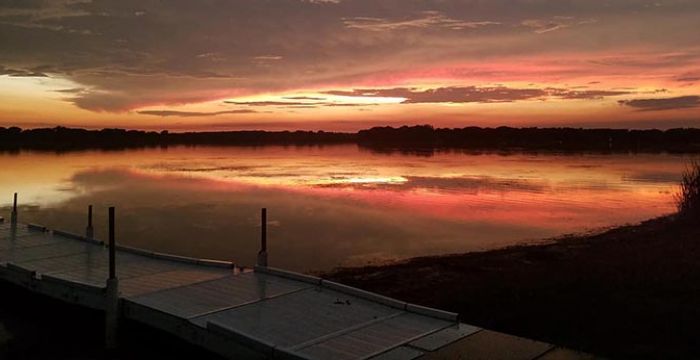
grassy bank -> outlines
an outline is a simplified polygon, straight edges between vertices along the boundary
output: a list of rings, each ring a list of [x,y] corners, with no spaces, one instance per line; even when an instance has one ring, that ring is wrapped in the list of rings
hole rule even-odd
[[[593,235],[565,237],[547,245],[521,246],[486,252],[418,258],[392,265],[339,269],[324,276],[344,283],[416,303],[459,312],[463,321],[492,329],[542,340],[614,358],[700,358],[700,343],[695,339],[700,329],[700,229],[694,221],[674,215],[647,221],[640,224],[620,227]]]

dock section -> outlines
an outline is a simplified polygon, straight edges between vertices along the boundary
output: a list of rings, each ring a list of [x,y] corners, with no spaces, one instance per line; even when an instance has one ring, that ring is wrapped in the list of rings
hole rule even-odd
[[[121,246],[117,246],[115,260],[118,283],[118,316],[137,321],[176,335],[189,342],[231,359],[366,359],[389,360],[473,358],[496,359],[584,359],[589,357],[543,343],[492,332],[459,322],[456,314],[410,304],[318,278],[263,266],[247,269],[238,267],[230,262],[188,258]],[[0,278],[41,294],[94,309],[108,310],[109,249],[104,243],[90,238],[33,225],[2,222],[0,226]]]

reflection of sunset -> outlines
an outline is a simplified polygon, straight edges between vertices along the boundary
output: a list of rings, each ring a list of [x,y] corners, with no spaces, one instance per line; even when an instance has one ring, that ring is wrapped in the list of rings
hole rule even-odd
[[[339,177],[320,179],[316,181],[313,181],[309,184],[316,185],[330,185],[353,184],[375,184],[379,185],[384,184],[400,184],[405,183],[408,181],[406,178],[399,176],[395,176],[393,177],[353,177],[347,178]]]
[[[115,204],[135,214],[147,211],[153,218],[167,206],[183,213],[194,222],[182,224],[183,228],[205,228],[212,232],[228,225],[207,225],[213,218],[194,219],[211,211],[217,214],[214,218],[231,219],[231,212],[243,212],[238,220],[248,222],[256,207],[265,206],[283,218],[280,224],[283,236],[299,246],[312,241],[339,246],[354,246],[350,254],[336,254],[334,262],[346,257],[363,258],[371,252],[380,257],[399,257],[490,248],[523,241],[636,221],[672,211],[676,182],[686,163],[684,156],[642,154],[632,155],[488,154],[437,153],[430,157],[372,154],[353,146],[311,147],[218,148],[212,147],[155,149],[120,152],[79,152],[60,155],[41,153],[2,154],[3,166],[0,187],[20,193],[21,203],[39,205],[38,221],[52,221],[42,217],[57,211],[68,215],[77,210],[73,221],[83,219],[82,210],[87,203]],[[309,231],[309,221],[352,230],[347,233],[325,230]],[[158,240],[159,246],[170,247],[186,246],[176,233],[171,238]],[[134,221],[135,229],[161,227],[157,223]],[[153,245],[134,232],[130,241],[148,247]],[[254,231],[253,225],[248,223],[233,233]],[[8,193],[1,202],[7,204],[11,199]],[[178,251],[204,251],[186,247]]]

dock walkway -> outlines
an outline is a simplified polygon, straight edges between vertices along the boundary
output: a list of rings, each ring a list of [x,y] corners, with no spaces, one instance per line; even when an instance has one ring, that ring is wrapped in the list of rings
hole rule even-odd
[[[188,258],[121,246],[117,246],[116,259],[119,316],[141,322],[176,335],[187,341],[231,359],[368,359],[387,360],[473,358],[501,359],[576,359],[585,357],[547,344],[489,331],[458,322],[456,314],[406,303],[315,277],[267,267],[242,269],[229,262]],[[19,285],[38,293],[90,308],[104,310],[108,308],[106,280],[109,275],[108,248],[100,241],[39,226],[1,222],[0,227],[0,279]]]

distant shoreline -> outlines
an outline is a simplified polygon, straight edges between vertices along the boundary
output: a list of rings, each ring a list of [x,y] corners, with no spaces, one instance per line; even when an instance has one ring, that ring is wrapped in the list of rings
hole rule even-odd
[[[89,130],[61,127],[23,130],[17,127],[0,127],[0,151],[38,150],[43,151],[71,151],[93,149],[116,150],[134,148],[147,148],[185,145],[246,146],[280,145],[303,146],[342,144],[353,144],[378,152],[389,152],[423,153],[442,149],[523,151],[604,152],[641,152],[700,153],[700,129],[690,128],[658,130],[556,128],[517,128],[505,127],[491,128],[469,127],[448,129],[423,126],[377,127],[352,133],[317,131],[256,131],[190,132],[176,133],[118,129]]]
[[[336,269],[321,276],[333,280],[407,301],[460,313],[462,321],[495,330],[554,343],[595,354],[616,358],[652,359],[659,358],[700,358],[700,344],[695,340],[700,320],[700,230],[696,222],[668,215],[633,225],[622,226],[596,234],[564,237],[552,243],[516,246],[490,251],[440,256],[421,257],[386,265]]]

